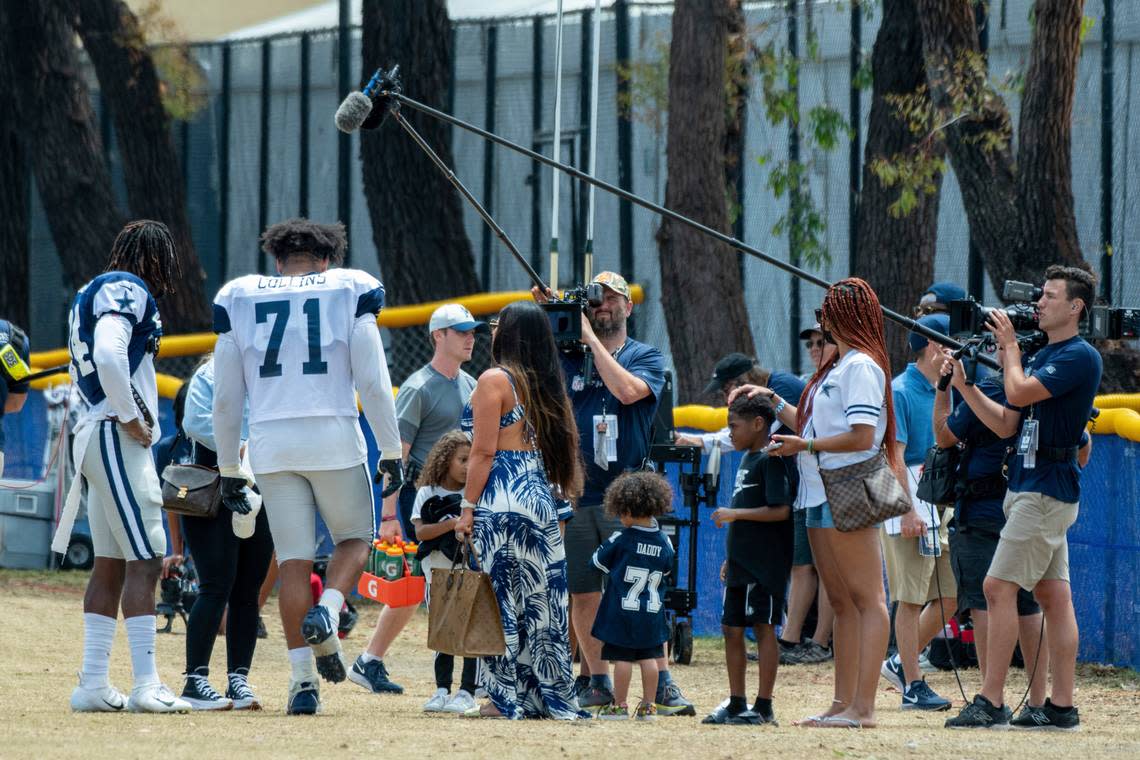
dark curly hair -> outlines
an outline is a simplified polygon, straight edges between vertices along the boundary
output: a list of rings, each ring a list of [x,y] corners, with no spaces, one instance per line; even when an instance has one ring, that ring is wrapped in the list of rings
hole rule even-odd
[[[145,281],[153,296],[157,298],[172,293],[176,283],[183,277],[174,239],[167,226],[161,222],[144,219],[130,222],[118,233],[113,243],[109,260],[104,271],[124,271],[134,274]]]
[[[442,486],[456,452],[463,447],[470,448],[471,442],[464,433],[456,430],[444,434],[436,443],[427,455],[425,463],[416,482],[416,487],[421,488],[425,486]]]
[[[615,517],[626,515],[635,518],[656,517],[672,511],[673,491],[668,481],[659,474],[647,471],[626,472],[614,480],[606,490],[604,496],[604,506],[607,513]]]
[[[330,259],[330,264],[337,266],[342,263],[347,246],[346,232],[343,223],[323,224],[304,218],[292,218],[269,226],[260,237],[261,249],[279,260],[284,260],[293,255],[310,255],[317,258]]]
[[[747,394],[740,394],[728,408],[728,413],[747,419],[762,418],[770,428],[775,419],[775,412],[770,400],[759,395],[750,398]]]

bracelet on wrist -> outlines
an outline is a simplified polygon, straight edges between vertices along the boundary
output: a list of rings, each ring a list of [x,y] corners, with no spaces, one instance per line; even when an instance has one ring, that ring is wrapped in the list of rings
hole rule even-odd
[[[476,510],[476,504],[463,498],[461,502],[461,510]]]
[[[810,438],[806,440],[806,449],[809,454],[815,454],[814,443],[814,438]]]
[[[398,515],[382,515],[381,522],[386,522],[393,521],[398,519]]]

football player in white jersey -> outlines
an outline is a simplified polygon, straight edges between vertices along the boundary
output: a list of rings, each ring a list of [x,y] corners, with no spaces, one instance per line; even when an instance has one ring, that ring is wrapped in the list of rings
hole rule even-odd
[[[116,237],[106,271],[78,290],[69,319],[70,375],[87,407],[76,427],[73,455],[77,471],[53,546],[57,551],[66,548],[78,507],[83,483],[87,485],[87,508],[96,559],[84,599],[84,652],[80,683],[71,694],[71,708],[76,711],[188,712],[192,707],[160,682],[155,663],[155,591],[167,545],[161,517],[162,494],[149,447],[159,439],[157,386],[153,358],[163,329],[154,297],[170,293],[180,274],[174,242],[165,224],[144,219],[129,223]],[[128,701],[108,682],[108,664],[120,606],[124,615],[135,686]]]
[[[243,403],[249,398],[249,465],[263,496],[280,570],[280,608],[292,670],[287,713],[312,714],[320,708],[317,674],[335,683],[347,676],[336,628],[344,598],[359,577],[375,532],[372,490],[354,388],[381,452],[376,478],[388,475],[387,495],[402,484],[401,447],[389,374],[376,318],[383,305],[384,288],[376,278],[360,270],[333,268],[342,261],[346,243],[344,227],[295,218],[269,227],[262,236],[262,250],[274,256],[279,276],[246,275],[224,285],[214,301],[214,326],[216,333],[214,423],[224,500],[240,500],[249,475],[238,467]],[[335,543],[320,603],[311,608],[310,578],[316,545],[315,517],[319,511]]]

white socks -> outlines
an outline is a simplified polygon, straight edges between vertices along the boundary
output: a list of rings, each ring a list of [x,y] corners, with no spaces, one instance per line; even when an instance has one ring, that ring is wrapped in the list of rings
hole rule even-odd
[[[159,679],[155,662],[156,616],[152,614],[132,617],[124,619],[130,650],[135,687],[157,683]]]
[[[93,613],[84,613],[84,641],[82,669],[81,673],[83,686],[87,688],[96,688],[108,686],[109,661],[117,624],[117,619]]]
[[[382,660],[382,658],[372,654],[364,650],[360,656],[362,661],[366,664],[373,661]]]
[[[338,590],[334,588],[326,588],[322,593],[319,604],[328,610],[335,627],[339,622],[341,609],[343,608],[345,599],[343,594]]]
[[[288,655],[291,667],[291,677],[294,682],[316,682],[317,676],[312,651],[308,646],[288,650]]]

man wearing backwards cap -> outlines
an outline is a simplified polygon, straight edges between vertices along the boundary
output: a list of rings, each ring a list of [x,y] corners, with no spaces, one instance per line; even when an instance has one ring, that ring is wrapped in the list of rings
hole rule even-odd
[[[410,540],[415,537],[411,516],[417,490],[416,481],[428,454],[437,441],[446,433],[459,428],[459,419],[477,381],[461,369],[461,365],[471,359],[476,332],[487,332],[487,324],[475,319],[465,307],[455,302],[438,307],[431,316],[428,327],[433,349],[432,360],[412,374],[400,385],[395,404],[406,474],[402,490],[384,499],[379,537],[391,541],[402,536]],[[401,608],[386,607],[380,614],[373,634],[365,650],[357,659],[347,677],[373,693],[402,693],[402,687],[390,680],[383,658],[392,642],[405,626],[418,607],[410,606]],[[462,689],[448,699],[436,699],[439,708],[451,712],[461,712],[475,705],[473,694]]]
[[[576,683],[582,707],[602,706],[614,700],[606,663],[601,659],[601,642],[591,634],[601,596],[604,575],[591,561],[597,547],[622,527],[620,521],[605,515],[602,505],[605,488],[623,472],[640,468],[648,455],[650,431],[664,385],[665,361],[658,349],[627,337],[627,320],[633,309],[629,284],[620,274],[604,270],[592,280],[603,286],[603,303],[587,309],[582,319],[582,342],[593,356],[593,371],[586,377],[583,357],[563,354],[563,367],[580,437],[580,447],[585,466],[585,487],[573,519],[567,523],[565,537],[568,585],[572,600],[571,618],[582,652],[582,674]],[[671,680],[667,658],[658,658],[659,677],[656,701],[659,714],[695,714],[695,709]],[[548,297],[536,288],[531,291],[540,303]]]
[[[920,316],[926,314],[945,312],[949,312],[949,304],[953,301],[966,299],[967,295],[964,289],[952,282],[943,281],[933,283],[922,295],[915,309],[915,315]]]
[[[902,518],[889,519],[882,528],[881,537],[891,599],[900,603],[894,620],[898,652],[883,663],[882,675],[902,692],[902,709],[949,710],[950,702],[937,694],[924,682],[918,661],[919,654],[956,610],[957,586],[952,572],[946,530],[947,519],[940,520],[935,506],[918,500],[916,492],[919,475],[927,452],[934,442],[933,425],[933,405],[943,357],[941,346],[913,331],[909,337],[909,346],[915,360],[891,382],[896,423],[896,439],[893,443],[907,467],[911,496],[920,520],[928,525],[941,525],[938,531],[941,556],[922,556],[919,552],[919,539],[903,537],[900,532]],[[918,324],[945,335],[949,333],[949,319],[946,314],[936,313],[920,317]]]

